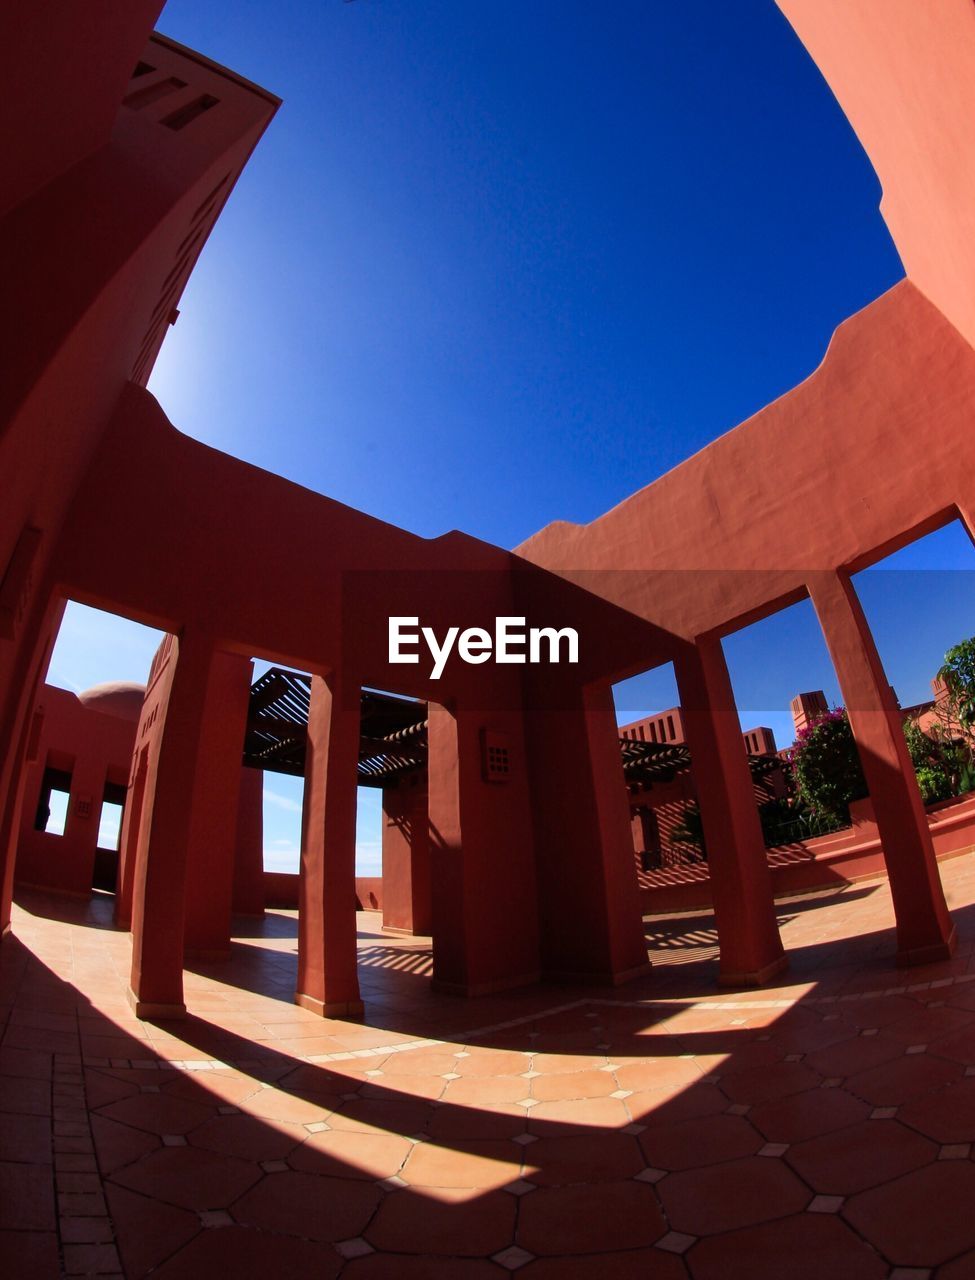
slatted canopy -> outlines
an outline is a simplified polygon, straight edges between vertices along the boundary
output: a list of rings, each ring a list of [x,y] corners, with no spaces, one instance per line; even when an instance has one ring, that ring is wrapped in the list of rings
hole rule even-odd
[[[649,789],[653,784],[670,782],[677,774],[689,769],[691,764],[690,748],[684,743],[665,744],[621,738],[619,742],[622,757],[624,777],[630,790]],[[750,755],[748,759],[753,778],[764,776],[781,763],[776,755]]]
[[[245,766],[297,776],[304,774],[311,686],[311,676],[280,668],[270,668],[251,688],[243,756]],[[425,703],[371,690],[363,690],[361,697],[361,733],[358,769],[358,785],[382,787],[399,774],[426,767],[426,743],[427,709]]]
[[[248,767],[300,776],[304,774],[311,681],[310,676],[281,668],[270,668],[251,688],[243,762]],[[427,768],[427,703],[372,690],[361,691],[361,731],[358,768],[359,786],[384,787],[401,774]],[[664,744],[619,739],[625,781],[631,790],[647,789],[655,783],[666,783],[691,766],[690,750],[685,744]],[[775,768],[779,762],[776,756],[749,755],[752,776],[759,777]]]

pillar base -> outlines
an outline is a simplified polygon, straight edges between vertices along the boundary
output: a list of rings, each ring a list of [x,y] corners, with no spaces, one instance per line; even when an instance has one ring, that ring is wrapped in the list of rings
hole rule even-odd
[[[296,992],[294,998],[294,1003],[322,1017],[360,1017],[364,1012],[364,1005],[361,999],[335,1002],[322,1001],[307,994]]]
[[[737,972],[720,972],[717,980],[720,987],[755,987],[764,985],[774,977],[788,968],[788,957],[783,954],[757,970]]]
[[[953,924],[947,939],[925,946],[908,949],[899,949],[896,954],[896,963],[898,967],[910,967],[924,965],[950,959],[954,954],[957,944],[957,931]]]
[[[128,1001],[138,1019],[146,1020],[184,1019],[187,1015],[185,1003],[169,1003],[142,1001],[131,988],[128,991]]]
[[[431,991],[470,998],[495,994],[509,990],[539,984],[541,976],[536,970],[535,972],[482,983],[474,983],[452,982],[444,979],[432,978],[430,982]]]

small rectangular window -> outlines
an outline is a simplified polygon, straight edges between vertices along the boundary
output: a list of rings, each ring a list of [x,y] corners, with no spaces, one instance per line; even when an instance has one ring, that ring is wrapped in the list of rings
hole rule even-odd
[[[203,95],[162,119],[161,123],[172,130],[181,130],[219,103],[219,99],[209,95]]]
[[[123,105],[133,110],[141,110],[152,103],[185,87],[187,83],[175,77],[170,77],[132,92],[123,99]]]
[[[667,722],[670,740],[675,740],[676,734],[673,716],[668,714],[667,718]]]

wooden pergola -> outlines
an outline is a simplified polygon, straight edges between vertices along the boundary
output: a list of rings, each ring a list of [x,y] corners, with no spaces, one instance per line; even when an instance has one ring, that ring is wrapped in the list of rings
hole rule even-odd
[[[270,668],[251,688],[243,755],[244,766],[298,776],[304,775],[311,686],[311,676],[282,668]],[[427,710],[426,703],[365,689],[361,693],[361,725],[357,783],[362,786],[383,787],[400,774],[427,768]]]
[[[278,667],[269,669],[251,688],[243,756],[244,766],[298,776],[304,775],[311,678],[305,674]],[[402,774],[427,769],[427,705],[423,702],[365,688],[361,695],[361,727],[357,782],[362,786],[383,787]],[[690,749],[684,744],[664,744],[619,738],[624,779],[631,792],[648,789],[656,783],[666,783],[691,767]],[[762,777],[779,765],[778,757],[770,755],[748,755],[752,777]]]

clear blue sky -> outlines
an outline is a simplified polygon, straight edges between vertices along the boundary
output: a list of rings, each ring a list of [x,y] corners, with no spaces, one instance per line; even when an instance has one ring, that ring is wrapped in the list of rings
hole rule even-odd
[[[828,89],[771,0],[530,0],[169,0],[159,29],[276,91],[285,103],[248,166],[194,274],[150,385],[177,426],[201,440],[426,536],[456,528],[511,547],[554,518],[589,521],[797,383],[819,363],[835,325],[897,281],[903,272],[878,211],[879,184]],[[860,585],[893,683],[905,703],[920,700],[947,644],[975,630],[965,572],[975,561],[957,528],[901,554],[897,578],[875,573]],[[769,724],[789,742],[787,702],[802,687],[839,693],[807,603],[726,642],[743,722]],[[56,655],[51,679],[83,688],[114,656],[104,634],[86,640],[78,613]],[[665,673],[620,691],[621,719],[674,704]],[[295,814],[271,800],[269,841],[292,841],[273,824]],[[379,838],[374,796],[362,842]]]

